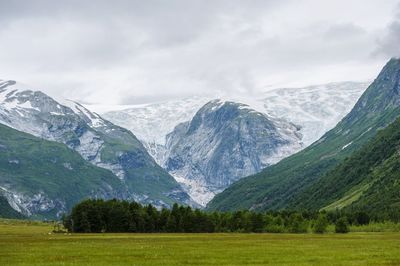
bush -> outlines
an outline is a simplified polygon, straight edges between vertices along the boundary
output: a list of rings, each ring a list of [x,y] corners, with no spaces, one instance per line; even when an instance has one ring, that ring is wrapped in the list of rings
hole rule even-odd
[[[338,233],[348,233],[349,231],[349,225],[346,217],[341,217],[336,221],[335,228],[335,232]]]
[[[289,219],[289,232],[292,233],[307,233],[308,229],[308,222],[304,219],[302,215],[298,213],[295,213],[291,215]]]
[[[322,214],[320,214],[315,222],[313,226],[313,232],[316,233],[322,234],[326,232],[329,223],[327,218],[326,215]]]

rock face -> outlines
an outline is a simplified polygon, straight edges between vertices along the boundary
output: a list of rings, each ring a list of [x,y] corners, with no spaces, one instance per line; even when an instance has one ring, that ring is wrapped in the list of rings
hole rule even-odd
[[[190,198],[173,178],[154,161],[142,144],[130,131],[115,125],[77,103],[70,101],[59,102],[39,91],[32,90],[13,81],[0,81],[0,123],[44,139],[63,143],[80,154],[84,159],[97,166],[111,171],[127,188],[130,198],[145,203],[151,203],[158,206],[169,205],[175,202],[191,204]]]
[[[263,168],[276,162],[302,148],[301,136],[298,132],[300,128],[283,120],[271,120],[267,115],[257,112],[245,105],[232,102],[226,102],[215,100],[204,105],[195,115],[191,121],[179,124],[171,133],[167,135],[165,160],[163,166],[186,188],[188,192],[197,202],[204,205],[217,193],[221,191],[240,178],[258,172]]]

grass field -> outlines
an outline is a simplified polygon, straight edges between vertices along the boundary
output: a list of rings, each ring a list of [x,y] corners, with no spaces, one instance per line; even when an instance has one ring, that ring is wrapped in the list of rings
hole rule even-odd
[[[70,235],[58,234],[49,234],[53,227],[40,223],[30,223],[5,220],[0,220],[0,265],[400,265],[400,233],[352,233],[344,235],[332,234],[321,235],[309,234],[162,234],[75,234]]]

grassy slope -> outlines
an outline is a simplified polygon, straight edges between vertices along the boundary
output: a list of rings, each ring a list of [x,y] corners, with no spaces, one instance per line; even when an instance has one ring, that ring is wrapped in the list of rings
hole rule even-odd
[[[398,92],[394,88],[398,87],[400,68],[400,60],[392,59],[385,67],[377,78],[366,91],[353,109],[335,128],[328,132],[318,141],[304,150],[283,160],[277,164],[267,168],[260,173],[240,180],[218,195],[209,203],[208,208],[214,210],[255,209],[259,210],[288,208],[311,207],[303,204],[303,197],[302,193],[316,182],[326,173],[372,138],[378,130],[393,122],[400,113]]]
[[[0,265],[152,265],[283,265],[400,265],[400,254],[398,250],[400,243],[400,233],[353,233],[346,235],[325,234],[327,235],[301,234],[297,235],[289,234],[88,234],[84,235],[80,234],[66,235],[48,234],[52,229],[52,225],[37,223],[27,224],[8,220],[0,221]]]
[[[329,204],[325,209],[343,208],[349,206],[373,212],[375,214],[393,212],[394,209],[400,210],[400,197],[398,191],[400,191],[400,156],[399,152],[400,142],[400,118],[385,129],[378,133],[376,137],[369,142],[362,148],[344,161],[320,180],[312,187],[305,192],[302,200],[304,205],[316,209],[321,208]]]
[[[82,199],[91,195],[108,193],[110,185],[117,190],[122,188],[120,182],[110,171],[96,167],[82,159],[78,153],[66,147],[65,145],[41,139],[25,133],[0,125],[0,184],[12,191],[15,190],[21,193],[31,196],[39,192],[43,192],[51,198],[64,200],[69,208]],[[45,215],[54,215],[54,213],[46,214]]]

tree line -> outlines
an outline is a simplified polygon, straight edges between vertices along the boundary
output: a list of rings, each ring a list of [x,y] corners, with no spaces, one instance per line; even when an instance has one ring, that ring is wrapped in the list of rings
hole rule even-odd
[[[70,214],[63,217],[64,227],[71,232],[95,233],[104,232],[123,232],[146,233],[166,232],[175,233],[203,233],[226,232],[250,232],[259,233],[263,232],[278,233],[305,233],[311,231],[317,233],[324,233],[329,225],[334,225],[337,233],[348,233],[350,224],[367,224],[371,221],[367,213],[360,212],[349,215],[338,211],[326,213],[312,212],[296,212],[286,211],[261,213],[250,211],[222,212],[208,212],[186,206],[173,205],[172,209],[164,208],[160,210],[151,205],[144,205],[134,202],[115,200],[88,199],[74,206]]]

